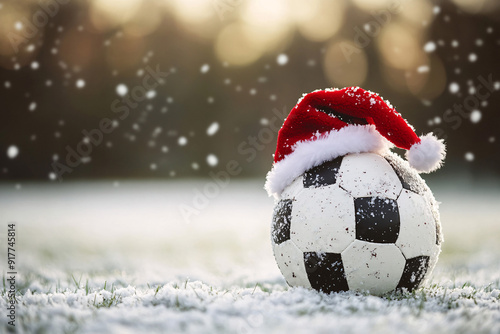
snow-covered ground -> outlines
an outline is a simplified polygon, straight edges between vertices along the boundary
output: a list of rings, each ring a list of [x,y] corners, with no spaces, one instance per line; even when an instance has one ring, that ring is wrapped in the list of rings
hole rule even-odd
[[[232,181],[228,187],[210,189],[221,193],[204,202],[198,193],[207,190],[207,180],[194,181],[149,182],[42,183],[23,183],[20,189],[13,184],[0,184],[0,205],[1,231],[0,267],[4,276],[7,271],[6,239],[7,223],[15,221],[17,232],[16,254],[18,299],[16,327],[19,333],[170,333],[175,332],[252,333],[286,332],[337,333],[500,333],[500,191],[498,184],[478,186],[474,183],[456,182],[429,184],[440,202],[445,241],[443,252],[431,281],[423,288],[411,294],[376,297],[362,294],[346,293],[327,295],[299,288],[287,287],[274,261],[269,240],[269,228],[273,205],[258,181]],[[0,300],[0,334],[7,331],[7,296],[4,282]],[[187,221],[180,212],[188,206],[202,208]]]

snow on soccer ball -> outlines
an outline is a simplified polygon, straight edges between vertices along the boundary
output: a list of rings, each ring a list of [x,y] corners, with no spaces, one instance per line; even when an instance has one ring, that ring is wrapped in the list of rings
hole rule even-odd
[[[415,289],[428,277],[437,261],[441,243],[440,222],[434,198],[423,180],[401,159],[391,153],[384,157],[371,153],[360,153],[340,157],[308,170],[283,191],[274,211],[272,227],[272,239],[274,255],[281,271],[289,285],[309,287],[326,292],[351,290],[366,291],[375,294],[382,294],[398,288]]]
[[[442,238],[437,204],[431,191],[416,171],[429,172],[439,168],[445,154],[444,143],[431,135],[418,137],[411,127],[391,105],[376,94],[357,87],[316,91],[303,96],[287,118],[279,133],[273,167],[267,176],[266,190],[277,199],[272,221],[271,234],[273,249],[277,264],[289,285],[308,287],[325,292],[334,292],[350,290],[365,291],[378,295],[398,289],[412,290],[420,286],[429,276],[437,262]],[[408,151],[406,161],[389,151],[393,144]]]

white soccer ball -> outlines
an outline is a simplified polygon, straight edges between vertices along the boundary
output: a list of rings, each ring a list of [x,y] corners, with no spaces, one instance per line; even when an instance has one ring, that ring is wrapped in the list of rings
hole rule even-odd
[[[442,237],[437,203],[425,182],[404,160],[391,153],[383,157],[375,153],[347,154],[306,171],[284,190],[274,209],[271,237],[275,259],[289,286],[303,286],[328,293],[348,290],[363,291],[379,295],[398,289],[412,290],[420,286],[431,273],[437,261],[441,248]]]

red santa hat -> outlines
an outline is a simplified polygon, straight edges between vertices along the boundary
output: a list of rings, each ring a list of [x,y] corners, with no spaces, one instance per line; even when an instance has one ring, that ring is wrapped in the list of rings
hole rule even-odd
[[[443,141],[430,134],[418,137],[411,126],[392,106],[389,102],[385,101],[377,94],[358,87],[347,87],[349,88],[318,90],[304,95],[290,113],[279,132],[273,166],[267,177],[265,188],[269,195],[279,196],[284,189],[296,178],[308,170],[325,162],[350,153],[372,152],[384,155],[394,146],[408,150],[406,156],[409,164],[419,172],[429,173],[441,167],[445,154],[445,146]]]

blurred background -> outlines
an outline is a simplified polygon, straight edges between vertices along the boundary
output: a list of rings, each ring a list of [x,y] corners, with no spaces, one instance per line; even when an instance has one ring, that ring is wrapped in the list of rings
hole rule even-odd
[[[500,206],[500,0],[127,0],[0,0],[0,222],[16,223],[18,286],[22,294],[27,291],[47,293],[55,287],[72,289],[79,278],[97,290],[105,285],[146,287],[197,279],[224,287],[286,286],[272,255],[269,230],[274,204],[263,189],[265,174],[270,170],[279,126],[302,94],[321,88],[358,85],[387,98],[420,134],[432,131],[447,141],[448,152],[445,167],[424,177],[440,204],[444,237],[443,252],[432,282],[461,285],[471,281],[484,286],[500,281]],[[212,180],[227,172],[230,160],[239,165],[229,183]],[[51,309],[45,304],[22,321],[28,322]],[[51,323],[41,332],[59,324],[52,315],[41,317]],[[0,247],[0,259],[6,259],[6,247]],[[5,240],[7,228],[1,227],[0,240]],[[74,317],[67,317],[68,329]]]
[[[242,168],[239,176],[264,178],[271,165],[278,127],[302,94],[320,88],[356,85],[377,92],[390,101],[416,129],[419,134],[433,131],[447,141],[449,154],[444,168],[433,177],[458,173],[473,176],[500,176],[499,140],[500,112],[500,2],[493,0],[354,0],[350,1],[246,0],[32,0],[3,1],[0,5],[0,95],[2,121],[0,125],[0,179],[18,182],[25,180],[56,181],[61,180],[207,177],[210,171],[225,170],[227,161],[236,160]]]

